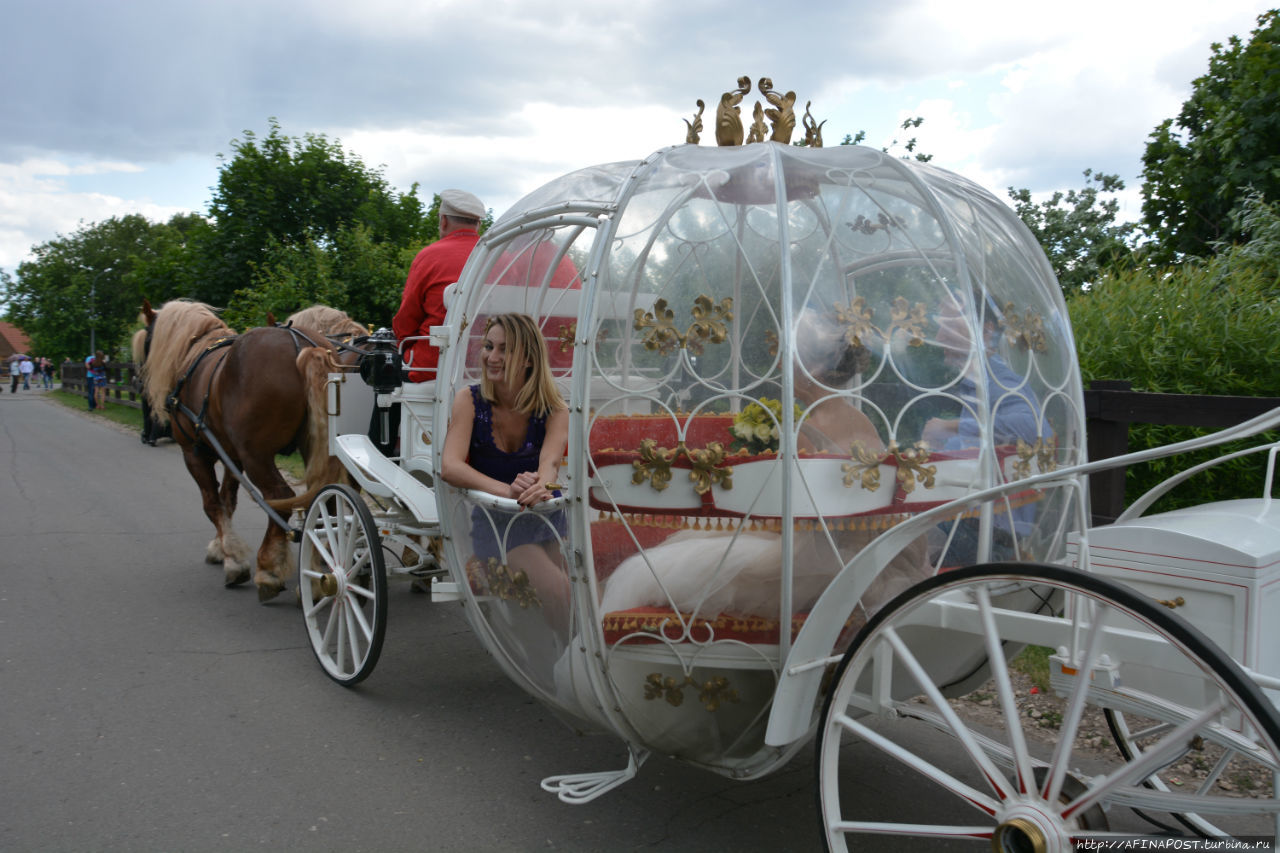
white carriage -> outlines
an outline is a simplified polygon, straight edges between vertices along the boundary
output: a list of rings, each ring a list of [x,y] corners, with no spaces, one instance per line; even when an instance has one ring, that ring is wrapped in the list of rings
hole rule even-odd
[[[354,373],[331,376],[331,445],[370,500],[337,484],[318,497],[306,517],[299,566],[305,618],[316,654],[331,679],[352,685],[374,668],[385,628],[387,570],[430,579],[434,597],[461,601],[474,630],[508,675],[577,729],[615,733],[630,753],[622,770],[547,777],[542,786],[567,802],[586,802],[632,777],[651,751],[745,780],[776,770],[816,736],[824,837],[834,850],[861,832],[987,838],[1000,850],[1057,850],[1106,832],[1117,807],[1176,815],[1197,832],[1275,835],[1280,726],[1268,695],[1279,669],[1261,614],[1274,590],[1278,511],[1264,501],[1088,530],[1087,473],[1081,387],[1066,310],[1046,258],[1010,209],[982,189],[951,173],[861,147],[811,148],[768,142],[734,147],[673,146],[644,159],[572,172],[524,198],[486,232],[449,301],[439,381],[374,391]],[[572,602],[569,618],[554,623],[504,545],[515,503],[453,488],[434,478],[453,393],[476,380],[474,353],[489,314],[528,312],[540,324],[571,413],[562,497],[537,508],[548,527],[558,512],[565,532],[556,539]],[[865,814],[850,780],[872,769],[847,766],[851,738],[867,742],[973,808],[969,823]],[[1005,660],[1025,644],[1051,648],[1052,687],[1066,699],[1055,745],[1037,740]],[[1085,708],[1103,708],[1121,748],[1109,767],[1087,765],[1079,753]],[[951,700],[988,682],[1000,723],[985,728],[957,712]],[[917,744],[919,729],[953,736],[968,773],[947,771]],[[1191,606],[1181,610],[1204,634],[1159,603],[1176,597],[1212,599],[1210,624]],[[1191,762],[1210,766],[1196,784],[1169,784],[1168,767]],[[399,434],[380,437],[376,418],[398,406]],[[1245,798],[1220,783],[1235,778],[1263,779]],[[1280,419],[1271,416],[1214,438],[1254,434]],[[1090,572],[1089,559],[1135,585],[1141,593]],[[497,542],[498,558],[475,558],[478,535]]]

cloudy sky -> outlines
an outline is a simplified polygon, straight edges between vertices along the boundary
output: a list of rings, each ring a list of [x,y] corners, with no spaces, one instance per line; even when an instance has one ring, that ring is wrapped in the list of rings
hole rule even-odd
[[[263,136],[273,116],[288,136],[322,133],[383,173],[401,191],[418,181],[424,196],[453,185],[474,191],[499,215],[522,195],[563,172],[595,163],[638,158],[682,139],[698,97],[712,105],[741,76],[766,77],[812,104],[830,145],[861,129],[877,148],[908,137],[897,127],[905,117],[925,117],[915,135],[937,165],[963,173],[1003,197],[1009,185],[1044,193],[1082,186],[1085,167],[1120,174],[1129,185],[1124,213],[1137,219],[1142,149],[1152,128],[1178,111],[1194,78],[1206,72],[1211,42],[1248,37],[1267,0],[1015,0],[801,0],[789,4],[715,0],[139,0],[0,0],[0,267],[12,272],[33,246],[112,216],[139,213],[158,221],[180,211],[206,211],[220,160],[247,129]]]

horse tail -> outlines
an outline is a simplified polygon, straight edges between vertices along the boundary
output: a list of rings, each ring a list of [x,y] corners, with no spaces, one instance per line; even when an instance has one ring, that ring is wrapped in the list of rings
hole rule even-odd
[[[145,347],[145,342],[147,330],[144,328],[135,332],[131,340],[131,352],[134,364],[142,364],[146,358]]]
[[[328,453],[327,377],[329,372],[337,371],[331,350],[324,347],[305,347],[298,354],[295,363],[306,390],[308,412],[305,433],[299,443],[305,463],[305,491],[296,497],[266,501],[276,511],[288,511],[307,507],[324,486],[339,482],[348,482],[346,472],[340,461]]]

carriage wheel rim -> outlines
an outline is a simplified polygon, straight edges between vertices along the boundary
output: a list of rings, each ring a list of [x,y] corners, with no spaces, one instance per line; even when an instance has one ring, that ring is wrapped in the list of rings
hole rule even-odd
[[[304,627],[314,656],[329,679],[349,688],[370,675],[379,657],[385,634],[387,599],[386,571],[376,524],[359,494],[343,484],[330,484],[316,496],[306,514],[298,562],[299,590],[303,607]],[[313,556],[324,554],[323,566],[313,566]]]
[[[1074,777],[1073,745],[1060,754],[1056,750],[1045,771],[1063,774],[1060,788],[1047,785],[1039,767],[1043,761],[1022,747],[1026,757],[984,734],[964,748],[970,755],[969,771],[979,767],[991,787],[966,784],[963,776],[951,775],[927,753],[914,749],[910,734],[890,728],[884,734],[859,721],[875,716],[876,703],[888,701],[883,717],[893,725],[913,721],[939,726],[943,717],[932,697],[932,716],[916,712],[917,705],[907,703],[912,693],[890,670],[879,671],[871,665],[873,656],[882,656],[885,666],[911,666],[917,649],[934,648],[937,631],[950,631],[953,623],[934,623],[919,609],[951,593],[969,592],[968,605],[976,613],[993,608],[991,600],[1027,585],[1029,591],[1042,586],[1091,604],[1082,633],[1096,632],[1102,643],[1088,649],[1079,683],[1092,684],[1093,674],[1106,675],[1096,667],[1109,665],[1106,627],[1118,613],[1121,626],[1131,618],[1180,655],[1170,672],[1184,677],[1189,670],[1218,692],[1219,698],[1186,708],[1160,707],[1185,733],[1167,735],[1166,752],[1199,727],[1217,728],[1221,719],[1238,714],[1254,750],[1236,747],[1238,754],[1266,768],[1280,762],[1280,720],[1272,703],[1229,657],[1194,628],[1126,587],[1063,567],[1026,564],[997,564],[957,569],[923,582],[888,604],[868,621],[836,670],[822,710],[817,747],[818,796],[827,848],[842,851],[863,833],[944,837],[988,838],[996,851],[1070,850],[1073,840],[1107,830],[1105,815],[1100,825],[1092,817],[1112,801],[1171,813],[1175,802],[1146,795],[1138,781],[1143,768],[1136,768],[1115,790],[1106,789],[1108,773]],[[885,822],[881,815],[859,816],[856,801],[843,798],[840,765],[849,766],[840,742],[846,734],[896,759],[905,758],[904,766],[941,785],[990,816],[991,822],[945,817],[920,823],[908,816],[905,822]],[[1180,811],[1245,814],[1211,792],[1200,791],[1176,801]],[[1163,687],[1121,687],[1112,693],[1119,699],[1173,702],[1184,694],[1162,692]],[[950,643],[941,669],[923,670],[912,678],[932,676],[945,679],[946,665],[966,659],[965,643]],[[1273,792],[1248,812],[1254,819],[1270,821],[1280,809],[1280,792]],[[992,631],[985,653],[991,655],[1009,635],[1002,629]],[[876,679],[892,679],[890,692],[880,695],[866,687]],[[942,731],[971,738],[978,730],[959,719],[960,729]],[[1079,719],[1061,734],[1072,742],[1083,735]],[[897,630],[911,631],[912,625],[926,628],[904,646]],[[991,761],[1015,768],[1013,783],[996,770]],[[980,630],[971,637],[981,644],[987,635]],[[1093,701],[1093,686],[1083,695]],[[1082,698],[1079,689],[1069,693]]]

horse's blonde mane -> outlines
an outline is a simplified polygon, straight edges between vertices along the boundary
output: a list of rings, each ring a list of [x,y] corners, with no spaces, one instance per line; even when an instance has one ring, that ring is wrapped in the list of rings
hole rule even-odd
[[[187,300],[172,300],[157,310],[150,349],[144,364],[144,389],[155,419],[162,423],[167,421],[166,399],[190,365],[208,343],[205,338],[233,333],[208,304]]]
[[[346,312],[328,306],[316,304],[290,315],[286,323],[301,327],[317,329],[326,335],[368,335],[368,330],[350,317]]]

